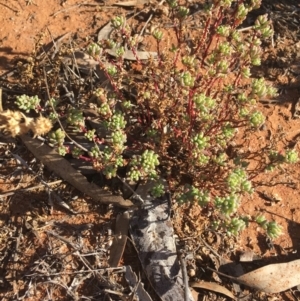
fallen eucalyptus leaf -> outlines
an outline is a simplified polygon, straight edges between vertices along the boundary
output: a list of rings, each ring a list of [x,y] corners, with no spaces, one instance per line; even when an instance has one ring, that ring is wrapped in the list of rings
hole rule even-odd
[[[243,275],[237,278],[238,281],[243,284],[261,291],[268,293],[278,293],[286,290],[296,286],[300,284],[300,259],[286,263],[273,264],[263,267]]]
[[[233,298],[231,299],[235,300],[235,297],[229,290],[222,286],[218,284],[213,282],[208,282],[203,281],[199,282],[193,282],[189,285],[193,288],[199,288],[208,290],[216,292],[227,296],[228,297]]]
[[[130,0],[128,1],[118,2],[113,5],[118,6],[125,7],[138,6],[143,6],[143,5],[148,3],[150,1],[144,0]]]

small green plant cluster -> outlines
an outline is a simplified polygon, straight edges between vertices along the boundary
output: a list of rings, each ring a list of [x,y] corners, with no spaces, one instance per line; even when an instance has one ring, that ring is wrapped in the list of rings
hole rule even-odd
[[[64,147],[65,138],[66,136],[64,131],[60,128],[55,131],[53,131],[48,134],[50,143],[51,143],[57,147],[58,152],[61,156],[65,156],[69,151],[67,147],[65,145]]]
[[[268,222],[265,217],[266,216],[260,215],[258,215],[255,219],[256,222],[267,232],[268,236],[272,239],[276,238],[282,234],[282,227],[275,222]]]
[[[189,30],[185,22],[189,15],[189,8],[180,4],[175,0],[166,0],[176,40],[171,47],[163,47],[164,29],[157,27],[151,33],[156,45],[157,57],[142,61],[138,55],[138,41],[133,36],[131,27],[123,16],[114,17],[111,22],[114,31],[110,39],[91,44],[88,48],[88,53],[96,59],[109,80],[112,90],[108,92],[101,88],[93,91],[94,105],[101,118],[102,135],[86,128],[81,108],[72,108],[67,113],[67,122],[78,130],[85,133],[86,138],[94,143],[87,154],[96,169],[102,171],[108,178],[115,177],[120,169],[126,167],[128,180],[134,181],[156,179],[161,175],[170,179],[171,189],[177,197],[179,203],[195,202],[204,207],[210,206],[214,211],[214,226],[236,235],[245,228],[247,221],[238,215],[238,209],[244,194],[251,194],[254,190],[249,173],[247,158],[241,159],[229,151],[239,132],[248,135],[256,132],[265,122],[264,114],[258,110],[257,102],[263,97],[276,95],[276,90],[266,82],[264,78],[251,78],[251,67],[260,65],[262,54],[262,43],[273,35],[272,27],[266,15],[258,17],[251,29],[245,32],[238,30],[250,11],[260,6],[261,0],[242,1],[220,0],[208,1],[205,9],[204,28],[198,31],[191,40],[186,40]],[[298,154],[293,150],[287,150],[284,155],[280,152],[265,153],[266,160],[265,169],[272,169],[281,164],[298,162]],[[281,232],[281,228],[273,222],[268,222],[260,218],[254,220],[264,228],[271,238],[276,238]],[[124,59],[125,45],[129,48],[141,70],[130,69]],[[66,149],[63,145],[63,134],[58,130],[50,134],[50,139],[56,142],[62,155]],[[163,192],[163,187],[159,183],[151,193],[155,196],[160,196]],[[72,150],[75,157],[82,157],[82,151]],[[111,57],[107,52],[113,48],[116,57]],[[185,186],[183,179],[190,184]]]
[[[268,158],[269,159],[269,163],[266,168],[267,170],[271,171],[277,168],[275,167],[284,163],[293,164],[298,162],[298,152],[293,149],[287,149],[285,153],[281,152],[273,151],[275,150],[270,151]]]
[[[33,110],[38,111],[39,109],[40,101],[41,101],[38,96],[34,96],[20,95],[22,96],[18,96],[16,100],[16,104],[20,110],[24,110],[27,114],[31,110]]]

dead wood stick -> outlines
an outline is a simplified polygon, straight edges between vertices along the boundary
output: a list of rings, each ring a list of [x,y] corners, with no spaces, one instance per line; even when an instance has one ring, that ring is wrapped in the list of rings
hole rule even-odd
[[[71,166],[69,162],[48,146],[46,145],[42,145],[39,141],[32,138],[26,135],[22,135],[21,138],[23,142],[26,146],[33,154],[39,160],[50,169],[78,190],[103,204],[110,204],[115,205],[121,207],[128,208],[133,206],[132,202],[128,200],[124,200],[122,196],[113,195],[106,190],[102,189],[94,183],[89,183],[85,177],[79,172]]]
[[[0,198],[10,196],[16,193],[17,192],[26,192],[38,189],[44,188],[45,186],[44,184],[41,184],[31,187],[16,189],[12,190],[2,194],[0,194]],[[47,183],[47,187],[48,186],[59,184],[63,181],[62,180],[59,180],[55,181]]]
[[[4,111],[3,110],[2,101],[2,88],[0,88],[0,112]]]
[[[92,269],[92,272],[99,272],[103,273],[107,272],[120,273],[124,273],[126,270],[126,266],[122,266],[118,267],[112,267],[106,268]],[[89,270],[82,270],[78,271],[66,272],[62,272],[47,274],[47,277],[59,276],[66,275],[71,275],[82,274],[91,273],[91,271]],[[23,275],[26,277],[45,277],[45,275],[36,273],[31,274]]]
[[[85,3],[80,3],[82,4],[77,4],[66,8],[58,11],[57,12],[50,15],[50,17],[54,17],[59,14],[71,10],[78,8],[80,8],[82,6],[88,6],[103,7],[104,5],[104,4]],[[105,8],[115,8],[112,6],[105,6]]]
[[[11,10],[15,13],[18,13],[19,11],[13,8],[12,8],[9,6],[3,3],[0,3],[0,5],[1,5]]]
[[[186,264],[185,259],[184,260],[183,255],[181,251],[179,254],[179,258],[181,266],[182,275],[184,287],[184,301],[188,301],[189,299],[189,289],[188,280]]]

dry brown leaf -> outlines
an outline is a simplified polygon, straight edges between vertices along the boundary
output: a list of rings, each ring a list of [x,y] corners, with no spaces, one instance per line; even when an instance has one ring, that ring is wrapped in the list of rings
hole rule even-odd
[[[237,278],[238,281],[243,284],[261,291],[268,293],[278,293],[286,290],[300,284],[300,259],[286,263],[274,264],[268,265],[243,275]]]
[[[143,6],[143,5],[148,3],[150,1],[144,0],[128,0],[130,1],[125,1],[116,3],[113,5],[117,6],[126,7],[136,6],[140,7]]]
[[[235,296],[229,290],[222,286],[218,284],[213,282],[208,282],[202,281],[200,282],[193,282],[189,285],[193,288],[199,288],[208,290],[216,292],[227,296],[235,300]]]

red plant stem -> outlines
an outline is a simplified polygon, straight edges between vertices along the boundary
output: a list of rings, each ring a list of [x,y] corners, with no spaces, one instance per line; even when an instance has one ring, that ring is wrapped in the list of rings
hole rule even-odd
[[[205,94],[207,95],[205,96],[209,96],[211,92],[211,90],[216,81],[220,81],[221,78],[213,77],[210,81],[207,86],[207,89]]]
[[[182,40],[182,22],[180,19],[179,24],[178,39],[178,43],[180,47]]]
[[[217,13],[217,20],[214,22],[213,27],[214,33],[213,31],[209,41],[204,53],[203,57],[202,58],[201,67],[203,67],[204,62],[208,54],[208,52],[215,37],[216,36],[218,37],[215,32],[215,30],[220,24],[221,23],[224,16],[223,13],[223,9],[224,8],[220,7]],[[218,40],[217,41],[218,43]]]
[[[84,161],[90,162],[94,160],[93,159],[82,155],[81,154],[78,158]]]
[[[157,82],[155,78],[155,75],[152,69],[152,79],[154,83],[155,90],[159,95],[160,90],[159,92],[159,87]]]
[[[111,77],[108,73],[105,66],[100,60],[101,59],[97,59],[98,63],[99,63],[100,67],[104,72],[106,77],[107,77],[110,82],[111,86],[112,85],[114,92],[118,95],[121,100],[125,99],[124,98],[118,87],[117,87],[115,83]]]
[[[239,0],[236,6],[236,8],[232,15],[232,18],[234,21],[232,28],[234,29],[235,28],[240,24],[241,20],[237,19],[235,19],[236,15],[236,14],[238,10],[239,5],[243,3],[245,1],[243,0]]]
[[[135,57],[136,60],[139,65],[141,63],[139,58],[138,57],[136,50],[137,49],[130,44],[132,43],[129,43],[130,47],[130,49]],[[125,34],[125,36],[128,42],[129,40],[130,42],[130,34],[123,28],[122,27],[121,32],[124,36]]]
[[[157,45],[156,45],[158,60],[159,58],[159,64],[160,66],[162,62],[161,61],[160,55],[161,57],[160,52],[160,41],[158,40],[156,40]]]
[[[241,73],[239,72],[236,77],[235,81],[234,82],[234,87],[237,87],[241,78]]]
[[[194,104],[193,99],[193,97],[195,93],[195,89],[193,89],[189,91],[189,95],[188,104],[187,112],[190,119],[190,124],[188,132],[188,137],[191,137],[192,130],[194,125],[196,115],[195,117],[194,107],[193,104]],[[191,150],[191,139],[189,139],[188,144],[188,148],[190,152]],[[184,137],[183,141],[184,143],[186,142],[186,138]]]
[[[177,26],[178,25],[174,24],[174,28],[177,41],[178,45],[180,45],[180,32],[179,34]]]
[[[209,49],[211,46],[213,39],[214,36],[212,36],[205,50],[204,54],[202,58],[201,65],[201,69],[203,66],[204,62],[207,57]]]
[[[202,46],[207,37],[208,31],[209,26],[211,21],[211,17],[209,17],[206,22],[206,23],[205,27],[204,32],[201,39],[196,48],[194,52],[194,53],[198,53],[199,50]]]

